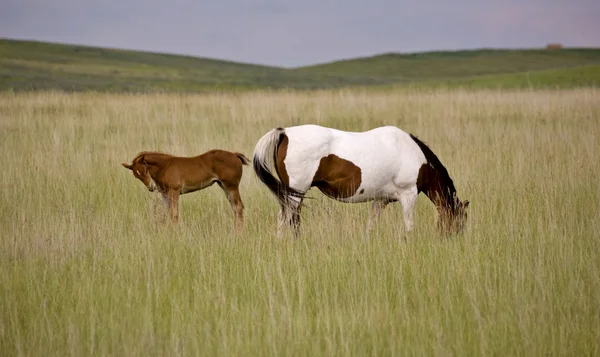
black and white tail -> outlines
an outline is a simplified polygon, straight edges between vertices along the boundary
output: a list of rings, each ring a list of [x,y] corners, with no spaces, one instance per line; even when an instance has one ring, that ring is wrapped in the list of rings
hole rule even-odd
[[[280,204],[285,207],[289,207],[293,197],[300,198],[304,197],[304,193],[290,187],[274,176],[270,168],[275,166],[278,147],[285,133],[285,129],[281,128],[277,128],[270,131],[261,138],[257,143],[254,150],[253,163],[254,170],[259,179],[263,182],[276,197]]]

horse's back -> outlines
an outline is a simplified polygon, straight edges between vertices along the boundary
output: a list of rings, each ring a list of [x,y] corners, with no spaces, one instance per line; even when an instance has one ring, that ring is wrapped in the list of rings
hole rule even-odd
[[[247,162],[247,158],[241,154],[219,149],[213,149],[201,155],[203,166],[210,168],[219,179],[225,178],[229,180],[233,180],[238,182],[240,181],[243,171],[244,158]]]
[[[423,153],[408,133],[394,126],[379,127],[365,132],[349,132],[313,125],[306,125],[296,127],[286,128],[286,134],[289,140],[287,155],[285,161],[291,184],[296,181],[301,189],[307,189],[306,182],[311,182],[318,170],[323,171],[319,166],[322,158],[334,155],[345,163],[349,162],[360,170],[361,183],[356,192],[363,192],[361,197],[347,198],[352,201],[367,200],[378,196],[415,183],[419,169],[426,160]]]
[[[361,133],[340,134],[333,148],[333,153],[345,159],[354,163],[361,168],[362,182],[361,188],[365,189],[366,199],[370,196],[377,196],[386,192],[394,192],[399,188],[407,187],[416,183],[420,167],[426,162],[425,156],[409,134],[399,128],[392,126],[385,126]]]
[[[242,159],[235,153],[219,149],[212,149],[202,154],[191,157],[173,156],[166,160],[161,173],[164,180],[169,180],[175,185],[182,185],[186,187],[186,192],[191,192],[206,187],[214,181],[218,181],[235,185],[239,184],[243,173],[242,163]]]
[[[394,126],[379,127],[365,132],[350,132],[314,125],[303,125],[285,129],[289,142],[288,155],[293,155],[307,157],[311,156],[319,159],[330,154],[334,154],[352,162],[369,162],[383,166],[387,165],[386,161],[392,160],[397,161],[414,161],[422,164],[425,160],[424,154],[408,133]]]

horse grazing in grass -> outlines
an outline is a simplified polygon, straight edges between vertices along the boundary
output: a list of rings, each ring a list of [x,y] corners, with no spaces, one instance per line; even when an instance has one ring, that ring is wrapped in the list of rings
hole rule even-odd
[[[436,205],[439,215],[438,227],[445,233],[455,233],[462,230],[467,217],[466,209],[470,202],[461,202],[456,195],[456,189],[446,169],[431,149],[416,137],[394,126],[379,127],[365,132],[347,132],[315,125],[302,125],[286,128],[273,129],[263,136],[256,145],[253,160],[253,167],[258,177],[275,195],[280,205],[278,220],[278,235],[282,235],[282,227],[287,224],[293,228],[296,236],[299,232],[301,204],[306,192],[312,187],[316,187],[327,196],[338,201],[352,203],[374,201],[366,230],[368,234],[373,223],[389,203],[399,201],[402,205],[405,231],[413,229],[413,218],[417,196],[421,191]],[[274,168],[277,179],[270,169]]]
[[[134,176],[145,184],[150,192],[157,190],[162,194],[164,202],[169,209],[171,217],[174,221],[178,221],[178,203],[179,195],[201,190],[217,183],[223,190],[235,214],[238,230],[243,228],[243,214],[244,206],[239,191],[239,186],[243,171],[242,165],[249,165],[250,161],[242,153],[234,153],[222,150],[211,150],[201,155],[192,157],[179,157],[157,152],[142,152],[135,157],[131,164],[121,163],[124,167],[132,171]]]

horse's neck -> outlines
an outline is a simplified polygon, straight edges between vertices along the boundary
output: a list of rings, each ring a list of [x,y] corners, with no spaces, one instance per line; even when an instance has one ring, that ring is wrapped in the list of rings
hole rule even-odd
[[[436,170],[432,168],[431,173],[427,176],[426,181],[424,186],[426,187],[423,191],[425,194],[436,207],[439,213],[446,212],[453,209],[454,205],[454,200],[455,189],[447,184],[443,176]]]
[[[171,157],[163,154],[146,154],[146,162],[148,170],[152,178],[156,180],[156,174],[164,168],[166,161]]]
[[[145,157],[145,161],[148,163],[155,165],[159,165],[163,162],[171,157],[172,156],[160,153],[148,153],[144,155]]]

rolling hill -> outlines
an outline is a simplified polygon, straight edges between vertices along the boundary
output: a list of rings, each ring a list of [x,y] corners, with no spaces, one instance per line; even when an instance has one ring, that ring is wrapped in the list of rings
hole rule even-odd
[[[447,88],[480,89],[522,89],[526,88],[545,89],[557,89],[591,87],[600,87],[600,65],[589,65],[569,68],[502,74],[474,76],[459,78],[416,81],[377,86],[376,88],[383,90],[396,89],[412,89],[419,88],[424,89]]]
[[[600,49],[524,50],[483,50],[405,54],[390,54],[346,60],[298,68],[282,68],[247,64],[206,58],[29,41],[0,39],[0,90],[26,91],[42,90],[136,92],[164,91],[171,92],[196,92],[222,90],[270,89],[313,89],[361,86],[434,85],[485,87],[532,85],[553,87],[599,85],[600,72],[596,66],[600,66]]]
[[[226,61],[185,56],[80,46],[27,41],[0,40],[0,89],[29,90],[57,89],[61,90],[136,91],[197,91],[239,88],[320,88],[328,86],[341,86],[359,84],[343,77],[301,73],[273,67],[244,64]]]
[[[443,52],[429,52],[409,54],[387,54],[370,57],[339,61],[318,65],[300,68],[301,71],[349,77],[354,76],[376,80],[383,79],[392,80],[396,82],[455,79],[487,75],[493,75],[568,68],[589,65],[600,65],[600,49],[524,50],[494,50],[484,49],[478,50]]]

